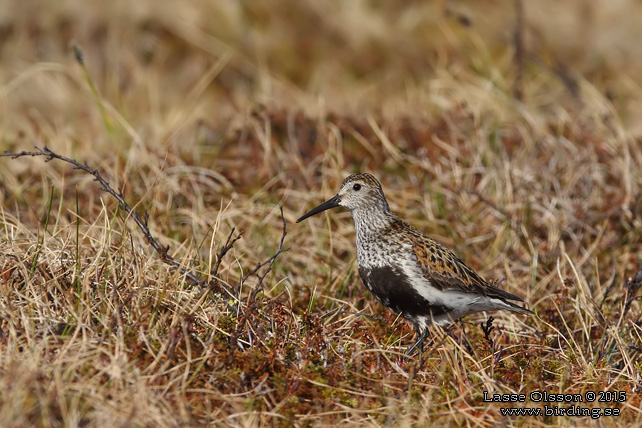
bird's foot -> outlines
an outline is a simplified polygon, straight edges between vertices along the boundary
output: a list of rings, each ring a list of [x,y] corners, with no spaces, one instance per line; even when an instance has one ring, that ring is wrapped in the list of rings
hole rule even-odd
[[[419,350],[420,355],[423,351],[424,343],[429,334],[429,330],[430,329],[426,328],[424,330],[420,335],[418,330],[418,337],[416,341],[410,346],[406,352],[406,355],[411,355],[416,349],[420,349]]]

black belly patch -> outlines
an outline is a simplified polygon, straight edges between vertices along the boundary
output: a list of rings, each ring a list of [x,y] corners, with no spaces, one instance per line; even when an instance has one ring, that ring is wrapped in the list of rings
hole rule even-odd
[[[439,304],[431,303],[418,293],[411,285],[407,277],[400,269],[390,266],[391,267],[359,268],[359,274],[368,289],[372,292],[374,296],[390,309],[398,313],[411,320],[421,316],[435,317],[449,313],[452,308]]]

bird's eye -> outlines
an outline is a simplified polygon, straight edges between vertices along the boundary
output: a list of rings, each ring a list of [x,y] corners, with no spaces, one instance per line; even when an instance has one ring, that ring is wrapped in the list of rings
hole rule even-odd
[[[355,191],[359,191],[361,188],[361,184],[357,183],[353,185],[353,190]]]

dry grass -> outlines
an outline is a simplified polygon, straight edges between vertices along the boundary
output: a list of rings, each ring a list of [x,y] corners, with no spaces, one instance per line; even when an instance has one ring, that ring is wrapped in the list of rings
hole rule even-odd
[[[0,128],[3,151],[21,151],[44,146],[96,168],[139,214],[148,213],[150,233],[182,267],[206,283],[196,285],[152,248],[130,215],[86,173],[44,158],[0,158],[0,426],[314,426],[334,424],[379,426],[490,425],[641,425],[642,353],[641,263],[642,193],[640,3],[630,0],[525,2],[523,63],[516,64],[514,1],[409,3],[402,7],[365,2],[215,2],[200,0],[161,3],[148,0],[99,5],[88,1],[7,3],[0,24]],[[400,355],[413,339],[412,329],[376,303],[358,281],[353,228],[349,213],[337,210],[296,226],[294,219],[331,195],[348,172],[370,171],[381,179],[393,210],[461,255],[472,266],[526,300],[537,317],[497,313],[489,332],[485,315],[471,316],[421,360]],[[578,403],[586,408],[618,408],[621,415],[601,418],[557,416],[502,416],[500,403],[483,402],[483,392],[529,394],[537,390],[549,393],[625,392],[625,402]],[[279,205],[287,222],[286,251],[251,275],[257,265],[271,260],[283,235]],[[83,49],[85,67],[72,55],[72,39]],[[244,235],[224,252],[222,247],[241,230]],[[551,407],[529,400],[514,407]],[[344,311],[360,312],[388,320],[352,315]]]

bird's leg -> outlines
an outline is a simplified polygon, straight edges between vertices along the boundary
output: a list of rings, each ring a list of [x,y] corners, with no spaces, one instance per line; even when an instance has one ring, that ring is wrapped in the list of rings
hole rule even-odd
[[[421,328],[418,322],[413,322],[413,327],[416,334],[418,337],[421,333]]]
[[[408,348],[406,355],[411,355],[418,347],[421,354],[423,351],[423,347],[425,339],[429,336],[430,331],[427,326],[422,333],[417,323],[414,324],[417,335],[417,339],[413,345]]]
[[[406,355],[412,354],[415,350],[419,348],[420,356],[423,351],[424,342],[430,333],[429,327],[428,329],[427,325],[422,333],[419,327],[415,322],[414,326],[417,333],[418,339],[407,349]],[[437,346],[439,346],[445,341],[447,337],[451,337],[454,341],[458,343],[456,338],[453,333],[453,331],[457,324],[451,324],[449,327],[438,326],[444,334],[444,338],[441,340]],[[432,344],[434,339],[433,337],[430,343]]]
[[[446,337],[450,337],[454,342],[458,343],[460,342],[453,332],[458,322],[460,323],[462,321],[458,320],[457,322],[451,324],[446,327],[444,326],[440,326],[441,329]]]

